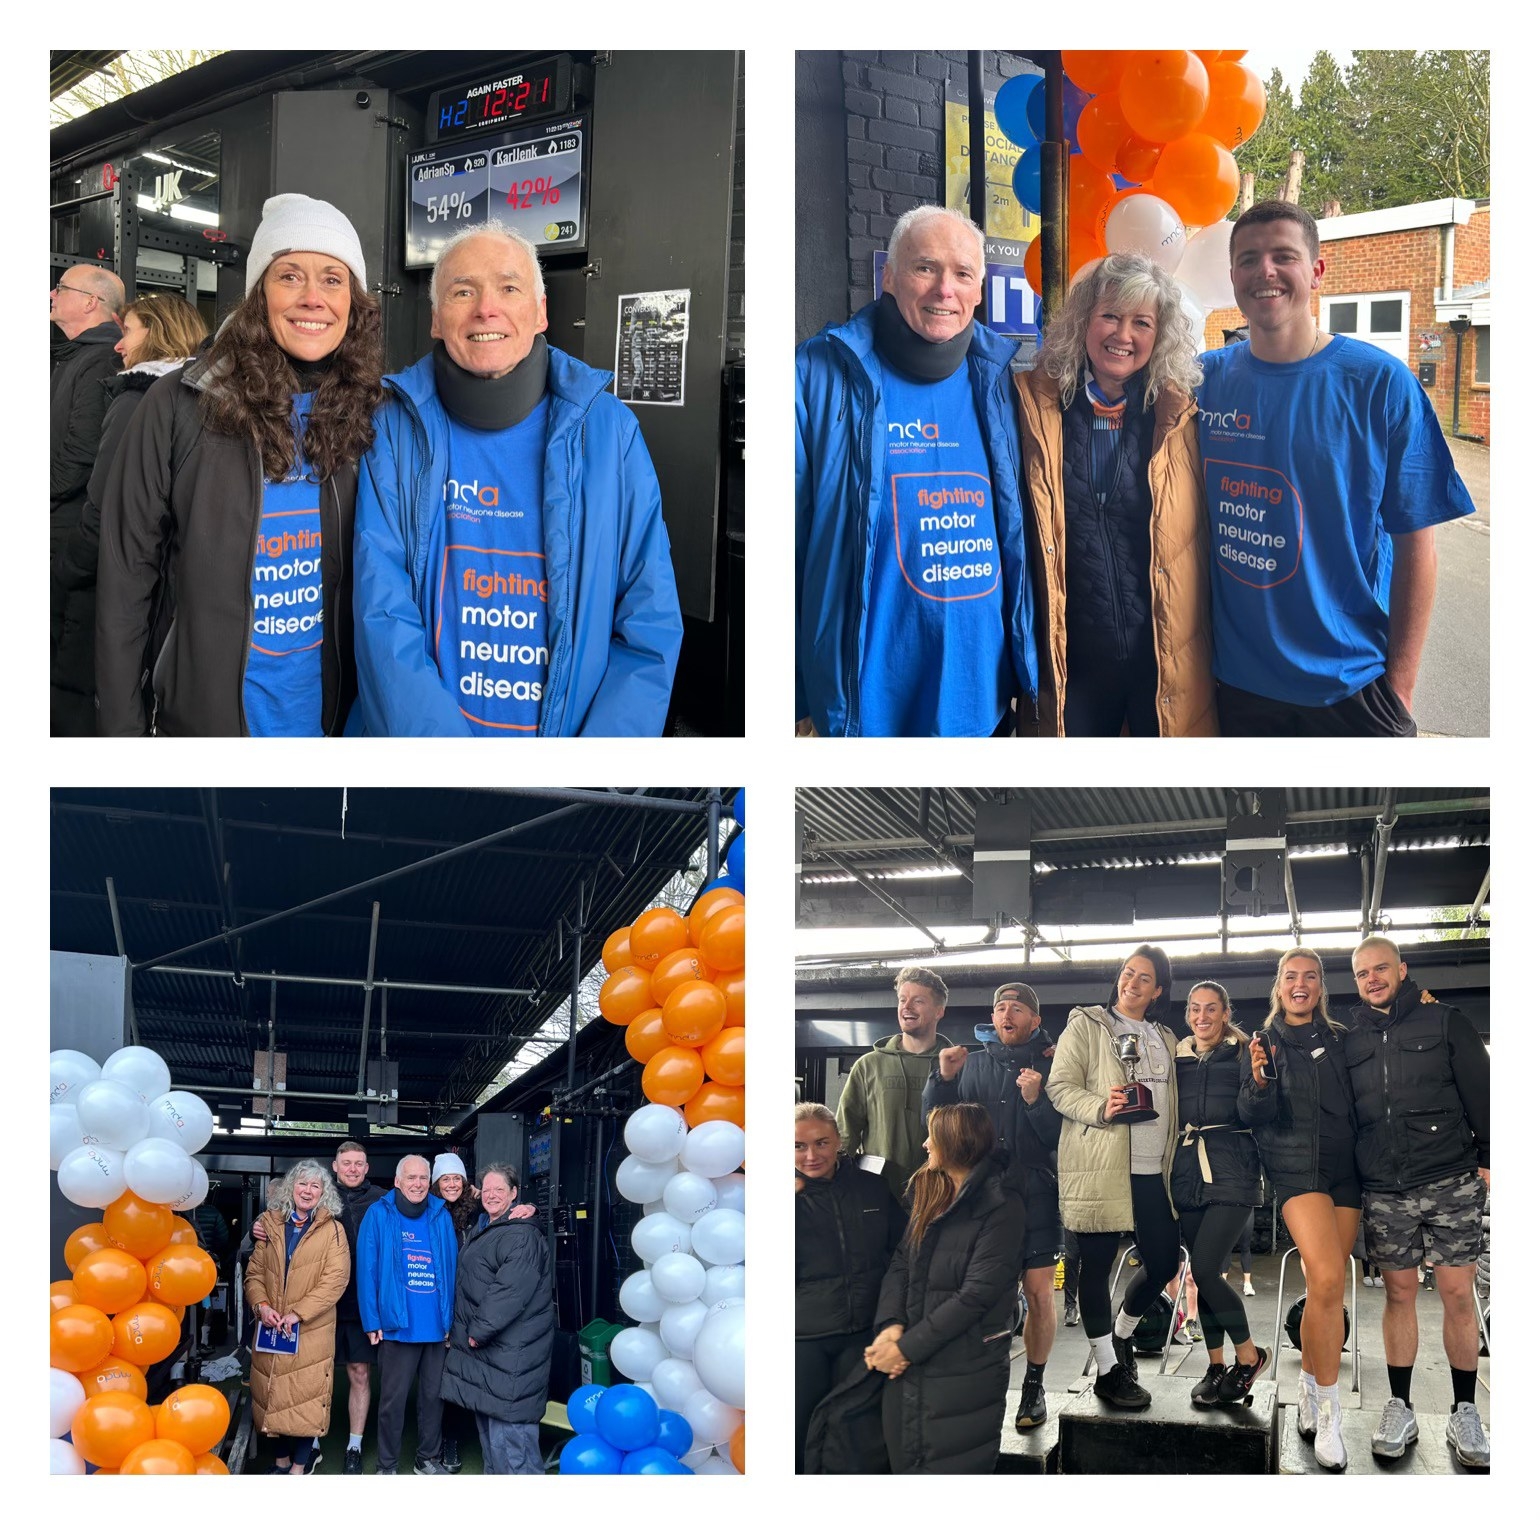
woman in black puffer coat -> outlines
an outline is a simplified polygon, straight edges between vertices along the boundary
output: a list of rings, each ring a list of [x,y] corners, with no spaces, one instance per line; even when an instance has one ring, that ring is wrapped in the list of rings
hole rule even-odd
[[[509,1165],[494,1163],[482,1168],[479,1191],[489,1221],[470,1236],[458,1258],[454,1318],[441,1388],[442,1399],[475,1413],[487,1473],[538,1475],[544,1472],[538,1441],[538,1423],[546,1407],[555,1320],[546,1238],[533,1219],[516,1219],[510,1216],[519,1181]]]
[[[866,1354],[867,1365],[891,1379],[883,1395],[882,1424],[891,1470],[896,1473],[991,1473],[995,1468],[1008,1390],[1011,1338],[1017,1311],[1016,1291],[1026,1208],[1003,1153],[995,1150],[995,1130],[986,1110],[974,1103],[933,1108],[926,1147],[930,1162],[912,1177],[910,1226],[883,1284],[877,1312],[878,1337]]]
[[[806,1432],[813,1410],[847,1372],[859,1366],[861,1356],[871,1339],[881,1283],[904,1231],[905,1217],[880,1174],[864,1171],[839,1154],[839,1134],[834,1113],[818,1103],[797,1103],[794,1112],[796,1154],[795,1463],[798,1474],[804,1471]]]

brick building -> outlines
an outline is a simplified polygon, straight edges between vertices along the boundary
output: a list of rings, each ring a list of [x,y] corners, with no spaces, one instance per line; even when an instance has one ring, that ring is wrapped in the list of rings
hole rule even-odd
[[[1418,373],[1446,432],[1452,424],[1456,354],[1461,358],[1459,433],[1490,444],[1489,203],[1454,198],[1321,219],[1319,229],[1326,268],[1318,298],[1318,320],[1325,331],[1351,335],[1399,357]],[[1205,336],[1210,347],[1223,343],[1223,331],[1244,323],[1237,308],[1211,312]],[[1469,319],[1463,343],[1458,345],[1450,320]]]

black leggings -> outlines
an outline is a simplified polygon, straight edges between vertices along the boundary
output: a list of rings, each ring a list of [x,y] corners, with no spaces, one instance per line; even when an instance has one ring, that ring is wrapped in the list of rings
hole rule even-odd
[[[1157,704],[1158,679],[1152,638],[1148,634],[1135,653],[1125,661],[1076,661],[1077,643],[1070,637],[1064,700],[1064,723],[1066,736],[1114,737],[1121,734],[1126,723],[1130,736],[1154,737],[1159,735]]]
[[[1066,1227],[1062,1231],[1064,1246],[1064,1280],[1063,1289],[1066,1302],[1078,1300],[1081,1271],[1081,1255],[1078,1238],[1074,1232]]]
[[[807,1429],[814,1410],[822,1400],[854,1367],[871,1341],[864,1333],[798,1339],[794,1341],[795,1468],[797,1474],[803,1474]]]
[[[1250,1276],[1253,1263],[1253,1242],[1255,1231],[1255,1209],[1247,1209],[1246,1217],[1235,1242],[1231,1254],[1238,1252],[1243,1276]],[[1223,1270],[1228,1270],[1230,1258],[1227,1254]]]
[[[1177,1220],[1172,1217],[1164,1180],[1160,1175],[1132,1175],[1131,1179],[1136,1238],[1142,1263],[1123,1295],[1122,1310],[1133,1316],[1140,1316],[1152,1305],[1180,1263],[1180,1234]],[[1088,1340],[1111,1334],[1113,1325],[1110,1281],[1122,1233],[1090,1233],[1082,1231],[1077,1233],[1081,1255],[1080,1308]]]
[[[1227,1338],[1237,1347],[1251,1337],[1241,1295],[1223,1280],[1240,1225],[1250,1217],[1252,1210],[1244,1206],[1212,1205],[1204,1209],[1181,1212],[1181,1235],[1188,1248],[1193,1278],[1198,1290],[1198,1308],[1206,1349],[1222,1349]]]

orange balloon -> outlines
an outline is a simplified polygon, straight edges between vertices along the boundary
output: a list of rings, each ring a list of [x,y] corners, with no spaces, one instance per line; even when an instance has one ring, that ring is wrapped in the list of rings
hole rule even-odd
[[[723,1027],[745,1027],[745,994],[746,978],[741,970],[718,975],[713,981],[723,992],[727,1002],[727,1009]]]
[[[1132,52],[1118,87],[1119,105],[1133,132],[1152,142],[1167,143],[1192,131],[1204,115],[1209,99],[1209,78],[1202,60],[1194,53],[1183,49]]]
[[[1255,133],[1264,118],[1266,109],[1266,89],[1258,75],[1237,62],[1222,59],[1207,65],[1211,88],[1209,104],[1195,131],[1213,138],[1232,153]]]
[[[149,1294],[155,1300],[176,1308],[199,1302],[212,1291],[218,1278],[218,1265],[207,1252],[195,1246],[170,1245],[142,1263],[147,1274]]]
[[[1240,50],[1221,50],[1218,55],[1220,60],[1231,61],[1236,61],[1246,56],[1248,50],[1244,49]]]
[[[730,887],[724,886],[709,890],[699,897],[691,909],[689,917],[690,942],[697,947],[701,947],[701,938],[706,923],[715,912],[728,905],[741,905],[745,902],[742,893]]]
[[[1159,160],[1162,145],[1133,134],[1119,148],[1117,156],[1117,173],[1124,179],[1136,185],[1143,185],[1153,174]]]
[[[199,1475],[229,1475],[229,1469],[221,1459],[212,1452],[193,1457],[194,1472]]]
[[[148,1367],[168,1357],[177,1349],[181,1335],[181,1317],[178,1311],[155,1302],[145,1300],[116,1315],[112,1321],[114,1334],[112,1354],[142,1367]]]
[[[156,1438],[154,1421],[149,1408],[143,1400],[124,1392],[108,1392],[89,1397],[76,1413],[71,1426],[71,1437],[76,1450],[85,1460],[99,1467],[117,1469],[134,1448]]]
[[[113,1325],[104,1312],[85,1304],[77,1303],[52,1310],[50,1330],[50,1366],[76,1373],[89,1370],[104,1361],[112,1351],[114,1340]]]
[[[1071,158],[1068,178],[1069,192],[1069,210],[1071,226],[1078,223],[1088,228],[1094,228],[1098,215],[1117,193],[1117,189],[1110,175],[1082,155]]]
[[[628,1053],[638,1062],[644,1064],[661,1049],[669,1045],[671,1040],[663,1025],[662,1009],[654,1008],[633,1019],[625,1029],[625,1045]]]
[[[745,1451],[746,1447],[745,1436],[746,1423],[741,1423],[732,1434],[729,1443],[729,1457],[733,1465],[740,1474],[745,1472]]]
[[[193,1454],[184,1446],[168,1440],[152,1439],[139,1444],[125,1456],[119,1470],[124,1475],[194,1475],[197,1471]]]
[[[727,904],[710,916],[702,930],[699,946],[708,963],[720,970],[731,971],[744,968],[745,910],[742,904]]]
[[[134,1364],[109,1356],[106,1360],[87,1371],[76,1373],[88,1397],[102,1392],[117,1391],[127,1392],[147,1402],[147,1385],[145,1374]]]
[[[745,1082],[745,1032],[742,1026],[726,1026],[703,1046],[700,1053],[706,1075],[712,1080],[730,1086],[743,1086]]]
[[[104,1226],[112,1244],[141,1260],[161,1249],[169,1242],[173,1227],[173,1215],[169,1207],[144,1201],[131,1191],[126,1191],[104,1211]]]
[[[1077,86],[1095,96],[1115,92],[1131,54],[1121,50],[1063,50],[1061,55],[1064,71]]]
[[[168,1243],[172,1245],[190,1245],[197,1246],[199,1242],[198,1234],[194,1226],[187,1220],[174,1214],[172,1234]]]
[[[711,980],[716,974],[696,948],[688,945],[661,956],[650,977],[653,1003],[661,1007],[671,992],[680,985],[692,980]]]
[[[1213,139],[1200,133],[1193,133],[1171,142],[1163,151],[1152,182],[1153,193],[1169,203],[1186,224],[1206,227],[1221,220],[1235,203],[1239,188],[1239,172],[1232,154]]]
[[[651,970],[663,955],[685,946],[689,941],[689,927],[684,917],[670,907],[658,906],[642,912],[631,925],[630,938],[634,965]]]
[[[162,1403],[155,1421],[156,1438],[182,1444],[193,1455],[212,1450],[224,1436],[230,1420],[229,1403],[218,1388],[205,1384],[189,1384],[172,1391]]]
[[[144,1299],[147,1280],[144,1264],[124,1250],[109,1248],[88,1254],[75,1269],[74,1282],[78,1301],[100,1309],[110,1316]]]
[[[1095,96],[1083,107],[1075,132],[1081,149],[1081,157],[1097,168],[1110,174],[1115,170],[1118,150],[1132,132],[1118,105],[1116,94]]]
[[[745,1126],[744,1091],[743,1086],[729,1086],[708,1079],[684,1106],[684,1116],[689,1127],[694,1128],[708,1121],[726,1120],[741,1128]]]
[[[610,974],[601,987],[598,1002],[602,1016],[613,1024],[624,1026],[652,1005],[650,994],[650,975],[648,970],[633,965],[625,967]]]
[[[661,1049],[648,1060],[644,1068],[641,1085],[644,1096],[651,1102],[677,1107],[683,1107],[700,1087],[704,1079],[704,1068],[700,1054],[691,1048],[670,1045]]]
[[[50,1290],[51,1311],[57,1309],[70,1306],[78,1301],[72,1278],[51,1282]]]
[[[64,1245],[64,1260],[71,1273],[85,1256],[94,1251],[110,1247],[111,1243],[104,1224],[98,1221],[82,1225],[69,1235]]]
[[[695,1049],[716,1035],[724,1025],[726,1010],[726,996],[710,981],[696,980],[679,985],[669,996],[662,1009],[663,1026],[672,1042]]]
[[[1043,288],[1042,265],[1042,237],[1040,233],[1027,247],[1023,261],[1024,274],[1032,290],[1041,297]]]
[[[614,931],[605,939],[601,959],[606,972],[612,974],[631,964],[629,937],[630,927],[623,927]]]
[[[1072,222],[1069,232],[1068,265],[1072,281],[1084,267],[1106,257],[1108,252],[1104,240],[1095,228]]]

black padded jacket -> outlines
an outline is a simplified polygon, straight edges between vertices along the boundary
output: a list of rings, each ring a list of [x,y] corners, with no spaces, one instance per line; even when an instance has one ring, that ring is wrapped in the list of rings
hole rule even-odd
[[[1175,1065],[1180,1134],[1170,1180],[1173,1203],[1179,1210],[1192,1211],[1212,1205],[1260,1206],[1264,1196],[1257,1145],[1239,1117],[1239,1091],[1250,1072],[1247,1044],[1234,1032],[1206,1054],[1200,1054],[1190,1036],[1178,1044]]]
[[[881,1284],[903,1233],[906,1217],[880,1174],[861,1170],[855,1162],[841,1155],[834,1175],[821,1181],[801,1176],[795,1211],[795,1335],[800,1339],[860,1333],[870,1338]]]

